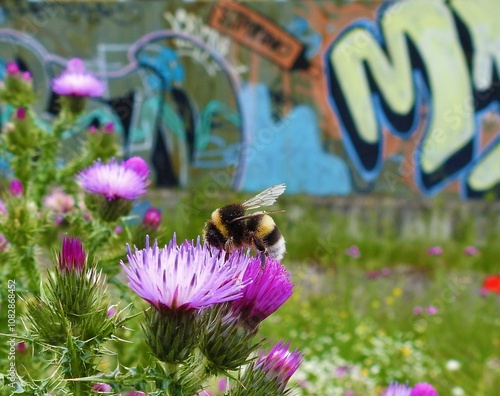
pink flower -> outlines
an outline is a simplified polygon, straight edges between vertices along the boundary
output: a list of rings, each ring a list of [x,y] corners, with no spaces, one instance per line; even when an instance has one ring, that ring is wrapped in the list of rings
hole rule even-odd
[[[161,223],[162,219],[162,213],[160,209],[153,207],[149,207],[144,215],[144,217],[142,223],[146,228],[153,230],[157,230]]]
[[[419,306],[417,306],[413,308],[413,313],[416,315],[421,315],[423,312],[423,308]]]
[[[477,255],[479,252],[479,250],[474,246],[468,246],[464,248],[464,253],[469,256]]]
[[[103,95],[105,87],[103,83],[92,74],[86,71],[83,61],[77,58],[74,58],[69,61],[66,68],[59,77],[52,79],[52,88],[55,93],[59,95],[66,96],[93,97],[99,97]]]
[[[75,202],[74,198],[70,195],[65,193],[59,188],[55,188],[52,193],[46,196],[44,200],[44,205],[49,209],[57,213],[66,213],[72,211],[75,207]]]
[[[17,120],[24,120],[26,117],[26,108],[22,107],[18,107],[20,108],[17,108],[15,113]]]
[[[431,246],[427,251],[428,254],[432,256],[437,256],[442,254],[443,253],[443,249],[439,246]]]
[[[433,386],[427,383],[417,383],[413,388],[410,394],[410,396],[438,396],[437,392]]]
[[[19,67],[16,62],[8,62],[6,66],[6,71],[9,76],[15,76],[20,73],[20,71]]]
[[[65,235],[62,245],[62,249],[58,256],[58,260],[61,271],[75,271],[82,272],[86,262],[86,254],[82,244],[79,238],[72,238]]]
[[[132,157],[127,160],[123,162],[123,166],[126,168],[130,169],[137,173],[140,177],[146,178],[148,177],[150,172],[148,164],[140,157],[134,156],[136,157]]]
[[[23,185],[21,181],[16,179],[15,179],[10,182],[10,191],[13,196],[22,196],[23,194]]]
[[[432,316],[437,314],[438,312],[438,308],[432,305],[431,305],[426,308],[426,310],[427,314]]]
[[[92,390],[98,392],[107,393],[112,391],[112,387],[108,384],[104,383],[97,383],[99,384],[95,384],[92,388]]]
[[[347,255],[357,259],[361,257],[361,255],[359,247],[355,245],[353,245],[349,247],[345,252]]]

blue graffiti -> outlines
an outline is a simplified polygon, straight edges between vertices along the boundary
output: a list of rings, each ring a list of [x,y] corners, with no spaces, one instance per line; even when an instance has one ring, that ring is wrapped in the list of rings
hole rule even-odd
[[[332,154],[325,152],[321,145],[319,128],[315,112],[309,106],[301,105],[294,107],[287,116],[275,123],[272,116],[270,95],[266,86],[262,84],[254,85],[249,84],[241,88],[240,96],[243,114],[249,124],[249,130],[254,132],[250,137],[246,149],[246,168],[242,188],[247,191],[255,192],[262,190],[274,184],[283,183],[287,184],[287,193],[293,194],[302,193],[317,195],[344,195],[352,192],[352,184],[351,177],[348,167],[342,159]]]

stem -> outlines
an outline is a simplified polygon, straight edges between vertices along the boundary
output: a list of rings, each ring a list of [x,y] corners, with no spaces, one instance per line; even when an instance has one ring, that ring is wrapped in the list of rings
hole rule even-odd
[[[69,354],[69,370],[66,369],[65,378],[69,379],[76,378],[81,378],[85,376],[85,368],[80,355],[77,350],[74,340],[71,334],[71,329],[68,323],[67,342],[67,347]],[[86,395],[90,394],[88,386],[85,382],[75,381],[68,381],[68,386],[73,394],[76,396]]]

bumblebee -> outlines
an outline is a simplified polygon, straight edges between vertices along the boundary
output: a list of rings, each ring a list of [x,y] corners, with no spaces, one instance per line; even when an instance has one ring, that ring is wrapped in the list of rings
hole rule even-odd
[[[273,204],[286,188],[285,184],[278,184],[267,189],[255,196],[242,203],[235,203],[224,206],[213,211],[210,220],[205,223],[203,235],[205,242],[212,246],[224,251],[228,254],[236,249],[248,247],[256,249],[261,255],[261,266],[264,267],[266,256],[281,260],[286,250],[284,238],[271,217],[263,210],[246,214],[247,211],[256,209]]]

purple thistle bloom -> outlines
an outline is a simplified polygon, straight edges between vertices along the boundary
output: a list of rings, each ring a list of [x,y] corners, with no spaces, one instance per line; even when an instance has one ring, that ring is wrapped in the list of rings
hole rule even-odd
[[[438,312],[438,308],[432,305],[431,305],[426,308],[426,310],[427,314],[432,316],[437,314]]]
[[[289,348],[289,343],[278,342],[267,355],[261,356],[257,361],[255,367],[256,370],[260,369],[265,372],[267,377],[276,381],[281,384],[280,391],[284,390],[288,381],[298,368],[302,361],[302,354],[296,350],[290,351]]]
[[[244,275],[243,280],[250,283],[243,291],[243,296],[239,299],[233,302],[232,309],[233,313],[239,316],[253,329],[261,322],[277,310],[292,294],[293,285],[290,280],[290,276],[286,268],[276,260],[271,258],[267,258],[265,267],[262,270],[260,258],[255,258],[250,261]]]
[[[438,396],[437,392],[433,386],[427,383],[419,383],[415,385],[411,391],[410,396]]]
[[[141,157],[135,156],[136,157],[132,157],[127,160],[123,162],[123,166],[126,168],[130,169],[137,173],[140,177],[147,178],[149,175],[150,171],[148,166],[146,162]]]
[[[92,74],[86,71],[83,61],[77,58],[72,58],[67,64],[66,69],[62,72],[60,76],[52,80],[52,89],[56,94],[66,96],[91,97],[101,97],[105,88],[103,82],[98,79]]]
[[[92,390],[96,392],[101,392],[105,393],[110,392],[112,391],[112,387],[108,384],[104,383],[99,383],[92,386]]]
[[[26,108],[24,107],[20,107],[16,109],[15,113],[17,120],[24,120],[26,117]]]
[[[72,238],[65,235],[62,245],[62,249],[58,256],[58,260],[60,268],[63,272],[66,271],[75,271],[82,272],[85,265],[86,259],[86,254],[83,248],[83,246],[79,238]]]
[[[240,252],[233,253],[226,262],[224,254],[200,244],[199,238],[195,244],[187,240],[178,247],[175,237],[161,250],[155,240],[153,247],[149,247],[149,237],[146,238],[146,248],[140,250],[136,248],[134,254],[127,244],[129,266],[125,265],[122,260],[121,264],[127,275],[129,285],[138,295],[158,309],[166,306],[173,311],[184,311],[204,308],[216,304],[234,300],[242,296],[242,290],[250,281],[241,279],[251,257]]]
[[[361,257],[361,253],[359,247],[355,245],[352,245],[345,251],[346,255],[350,256],[356,259],[360,258]]]
[[[14,196],[22,196],[23,192],[23,185],[21,181],[16,179],[15,179],[10,182],[10,193]]]
[[[161,223],[162,219],[162,213],[160,209],[153,207],[149,207],[144,215],[142,223],[146,228],[153,230],[157,230]]]
[[[469,256],[477,255],[479,252],[479,250],[474,246],[468,246],[464,248],[464,253]]]
[[[111,160],[108,164],[104,164],[99,159],[91,166],[80,172],[76,177],[77,181],[83,189],[90,193],[103,195],[110,201],[120,198],[127,200],[134,200],[146,193],[146,188],[149,183],[144,176],[139,175],[136,171],[119,163],[115,160]]]
[[[146,396],[146,394],[144,392],[140,391],[131,390],[128,395],[129,396]]]
[[[432,256],[437,256],[443,254],[443,249],[439,246],[431,246],[427,251],[428,254]]]
[[[385,393],[384,392],[384,396],[410,396],[411,392],[411,388],[404,384],[392,383],[387,389]]]
[[[19,67],[16,62],[8,62],[6,66],[6,71],[9,76],[15,76],[20,73],[20,71]]]

